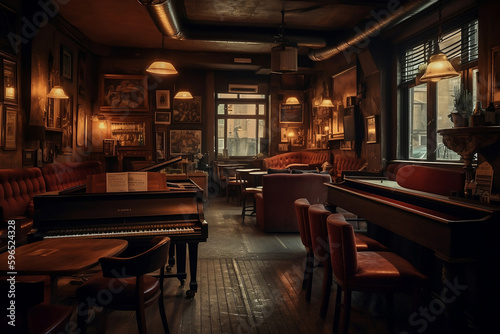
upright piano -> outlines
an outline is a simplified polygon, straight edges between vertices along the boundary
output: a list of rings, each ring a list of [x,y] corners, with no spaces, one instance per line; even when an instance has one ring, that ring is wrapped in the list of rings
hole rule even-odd
[[[326,184],[328,191],[328,203],[334,207],[340,207],[352,212],[365,219],[373,231],[397,235],[398,241],[409,240],[408,244],[417,245],[435,256],[434,261],[442,266],[436,274],[442,277],[430,277],[431,281],[441,282],[434,294],[434,302],[440,301],[446,309],[448,332],[453,333],[481,333],[495,324],[500,310],[500,289],[496,288],[499,260],[498,239],[500,235],[500,207],[403,188],[395,182],[379,177],[358,177],[352,176],[339,183]],[[458,297],[452,301],[442,296],[451,297],[450,284],[459,284]],[[422,260],[421,267],[429,275],[433,275],[433,269]],[[438,305],[430,301],[429,308]]]
[[[187,298],[192,298],[197,290],[196,274],[197,270],[198,244],[207,240],[208,234],[208,225],[204,218],[202,190],[193,182],[189,180],[168,181],[169,191],[125,192],[103,193],[87,193],[80,187],[75,191],[47,192],[34,197],[34,205],[35,209],[34,224],[36,230],[32,239],[55,238],[115,238],[128,239],[129,243],[139,245],[155,236],[168,236],[175,247],[176,255],[176,274],[169,274],[176,277],[183,283],[187,275],[185,270],[186,260],[186,244],[189,251],[190,281],[190,289],[186,292]],[[171,265],[173,256],[168,259]],[[170,255],[174,254],[172,246]]]

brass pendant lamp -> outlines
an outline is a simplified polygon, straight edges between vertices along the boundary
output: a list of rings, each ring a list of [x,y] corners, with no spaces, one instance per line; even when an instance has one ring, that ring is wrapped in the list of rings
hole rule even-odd
[[[442,38],[441,35],[441,1],[439,1],[439,28],[438,35],[436,43],[436,52],[430,56],[430,60],[428,64],[424,74],[420,79],[420,81],[425,82],[437,82],[442,79],[446,79],[454,77],[460,75],[449,61],[446,55],[440,51],[439,44]]]
[[[149,74],[150,73],[158,75],[173,75],[178,73],[178,72],[172,64],[172,63],[164,59],[158,59],[152,62],[146,70]],[[162,54],[164,51],[164,36],[162,33]]]

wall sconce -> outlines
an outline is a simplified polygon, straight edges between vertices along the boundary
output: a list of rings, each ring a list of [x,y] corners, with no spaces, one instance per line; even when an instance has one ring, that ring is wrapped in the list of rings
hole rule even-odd
[[[54,86],[47,95],[48,98],[61,99],[69,99],[69,96],[66,94],[61,86]]]
[[[101,130],[105,130],[106,128],[106,123],[105,125],[106,118],[105,116],[101,114],[96,114],[98,115],[92,115],[91,118],[92,121],[99,121],[98,129],[99,128]]]
[[[334,107],[334,106],[330,98],[327,98],[323,99],[323,100],[319,106],[322,107]]]
[[[296,105],[300,104],[299,100],[296,97],[292,96],[293,97],[288,97],[286,100],[285,105]]]

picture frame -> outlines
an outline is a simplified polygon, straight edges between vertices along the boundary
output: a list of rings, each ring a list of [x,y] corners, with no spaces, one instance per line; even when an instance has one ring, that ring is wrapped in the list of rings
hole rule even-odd
[[[61,115],[60,119],[61,121],[62,139],[62,143],[61,150],[63,154],[71,154],[73,150],[73,105],[72,100],[71,96],[68,100],[63,100],[61,108]]]
[[[85,140],[85,122],[86,114],[84,106],[80,103],[77,108],[77,114],[76,135],[76,144],[79,148],[80,147],[84,146]]]
[[[280,123],[303,123],[303,104],[289,105],[282,103],[280,105]]]
[[[166,157],[165,147],[166,141],[166,133],[162,131],[157,131],[156,134],[156,142],[155,140],[156,146],[156,157],[157,161],[164,160]]]
[[[17,67],[16,62],[7,59],[3,59],[3,94],[5,103],[18,104],[18,97],[17,76]]]
[[[288,135],[287,137],[288,132],[288,128],[284,127],[283,127],[281,128],[280,129],[280,142],[283,143],[287,143],[288,141]]]
[[[72,81],[72,68],[73,60],[72,53],[67,47],[63,46],[61,46],[60,58],[61,64],[60,69],[61,67],[61,73],[62,77],[69,80],[70,81]]]
[[[101,111],[113,112],[128,111],[134,112],[147,111],[149,110],[148,102],[147,77],[142,75],[127,75],[105,74],[101,76],[100,89],[101,100],[100,107]]]
[[[4,130],[4,141],[3,146],[4,150],[17,150],[17,128],[18,110],[11,107],[7,106],[5,107]]]
[[[194,154],[201,153],[202,139],[202,130],[170,130],[170,154],[175,156],[176,155],[190,155]]]
[[[192,99],[187,100],[181,99],[173,99],[173,123],[201,123],[201,96],[196,96]]]
[[[170,109],[170,91],[168,90],[156,90],[156,108],[159,109]]]
[[[492,56],[492,70],[491,81],[492,79],[491,86],[491,100],[494,104],[495,108],[500,108],[500,45],[496,45],[498,46],[493,47],[491,56]]]
[[[171,124],[171,112],[155,112],[155,124],[165,124],[167,125]]]
[[[368,144],[377,143],[378,139],[377,123],[377,119],[375,115],[371,115],[373,116],[369,116],[365,117],[366,140],[367,145]]]
[[[340,142],[340,149],[343,150],[349,151],[354,149],[354,141],[345,140]]]

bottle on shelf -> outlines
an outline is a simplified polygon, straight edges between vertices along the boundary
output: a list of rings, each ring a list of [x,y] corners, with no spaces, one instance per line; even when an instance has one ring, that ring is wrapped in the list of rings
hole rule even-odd
[[[471,116],[471,120],[470,125],[474,127],[475,126],[483,126],[485,122],[484,108],[483,110],[481,101],[476,101],[476,106]]]

